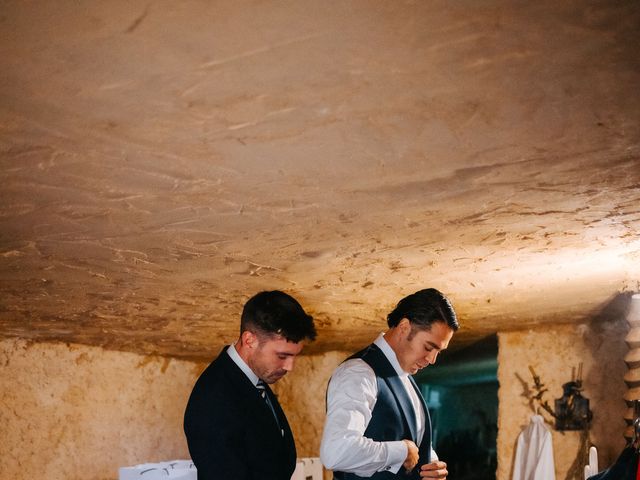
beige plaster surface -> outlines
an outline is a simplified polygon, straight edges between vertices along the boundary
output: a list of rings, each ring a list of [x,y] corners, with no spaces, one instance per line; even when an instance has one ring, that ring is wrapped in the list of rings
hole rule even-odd
[[[122,466],[189,457],[182,429],[183,411],[199,367],[191,362],[105,350],[101,348],[72,344],[33,343],[22,340],[0,340],[0,456],[2,463],[0,478],[6,480],[56,479],[63,480],[112,480],[118,478],[118,468]]]
[[[0,455],[4,461],[3,474],[14,480],[29,480],[43,476],[68,480],[114,480],[119,466],[178,458],[189,458],[181,426],[183,411],[194,381],[206,364],[105,350],[101,348],[73,344],[33,343],[22,340],[7,339],[0,341],[0,420],[4,426],[0,431]],[[525,397],[525,383],[532,384],[527,367],[533,365],[549,390],[547,397],[550,402],[561,394],[561,385],[570,379],[572,368],[583,362],[584,394],[590,401],[595,416],[589,438],[598,447],[601,467],[613,461],[624,444],[623,438],[625,405],[622,397],[626,388],[623,379],[626,368],[623,358],[627,351],[624,339],[627,329],[625,321],[597,324],[565,325],[542,330],[500,333],[499,338],[499,381],[498,480],[509,480],[517,435],[527,423],[532,412]],[[295,434],[299,456],[317,456],[324,417],[326,383],[333,370],[351,352],[334,351],[298,357],[293,372],[274,386]],[[576,432],[553,432],[557,479],[562,480],[579,452],[580,438]]]
[[[325,398],[327,384],[334,369],[346,358],[352,353],[336,351],[300,357],[296,360],[295,369],[275,385],[274,389],[287,414],[296,442],[299,457],[319,457],[320,444],[325,416]]]
[[[114,351],[76,344],[36,343],[13,339],[0,340],[0,455],[1,461],[0,480],[31,480],[38,478],[73,480],[117,480],[119,467],[141,463],[190,458],[182,426],[184,409],[195,380],[207,364]],[[294,371],[274,386],[294,432],[299,457],[317,457],[324,419],[324,394],[327,382],[334,368],[347,356],[346,352],[329,352],[325,354],[299,357]]]
[[[500,384],[499,393],[498,440],[498,463],[497,480],[510,480],[512,472],[517,436],[528,423],[533,412],[525,392],[533,390],[533,380],[527,366],[532,366],[548,391],[543,397],[553,407],[553,399],[562,397],[562,384],[572,380],[572,369],[577,369],[579,363],[583,362],[583,395],[590,400],[590,406],[594,416],[592,426],[589,432],[589,442],[597,447],[601,470],[613,463],[625,445],[623,435],[625,428],[624,416],[626,408],[623,398],[626,388],[623,377],[627,369],[623,359],[628,350],[623,340],[629,326],[622,320],[600,324],[586,324],[557,326],[544,329],[499,333],[498,379]],[[577,476],[567,477],[576,458],[583,462],[586,451],[582,449],[582,439],[579,432],[558,432],[548,423],[552,436],[556,474],[556,480],[583,480],[582,462]],[[552,417],[540,408],[541,415],[551,422]]]

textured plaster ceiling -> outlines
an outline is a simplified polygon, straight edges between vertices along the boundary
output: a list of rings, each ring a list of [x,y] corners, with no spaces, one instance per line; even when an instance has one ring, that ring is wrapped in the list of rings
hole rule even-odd
[[[126,1],[104,2],[1,2],[0,12],[0,335],[40,340],[58,340],[204,360],[236,336],[242,303],[261,289],[283,289],[298,298],[317,320],[320,336],[307,352],[362,346],[384,327],[384,316],[402,296],[431,285],[450,295],[464,326],[453,342],[463,346],[492,332],[558,322],[586,322],[619,293],[640,289],[640,3],[636,1],[497,2],[493,1]]]

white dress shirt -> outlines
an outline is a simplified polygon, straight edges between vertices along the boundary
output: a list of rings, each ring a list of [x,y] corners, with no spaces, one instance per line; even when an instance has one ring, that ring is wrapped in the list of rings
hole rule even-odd
[[[227,348],[227,353],[232,360],[243,372],[247,376],[254,386],[258,386],[257,385],[259,378],[251,369],[246,363],[240,356],[235,348],[235,343]]]
[[[513,480],[555,480],[555,472],[551,432],[544,426],[544,418],[539,415],[532,415],[530,423],[518,436],[513,476]]]
[[[320,458],[327,469],[353,473],[367,478],[377,472],[384,471],[398,472],[405,460],[408,452],[405,444],[402,440],[382,442],[365,437],[364,433],[370,421],[377,398],[377,380],[373,370],[363,359],[350,359],[341,364],[334,372],[328,386],[327,397],[327,413],[320,450]],[[417,393],[411,384],[407,373],[402,370],[393,350],[381,334],[373,343],[378,346],[397,372],[406,388],[415,410],[419,445],[425,430],[425,413]],[[437,456],[432,450],[432,460],[436,460]]]

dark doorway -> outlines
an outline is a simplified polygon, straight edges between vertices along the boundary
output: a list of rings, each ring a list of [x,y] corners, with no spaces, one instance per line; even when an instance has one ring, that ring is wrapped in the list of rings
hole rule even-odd
[[[427,401],[432,420],[434,448],[441,459],[448,464],[449,478],[460,480],[495,480],[497,463],[496,450],[498,399],[497,360],[498,347],[497,338],[494,334],[464,349],[450,353],[446,352],[440,355],[436,364],[428,367],[416,375],[415,379]]]

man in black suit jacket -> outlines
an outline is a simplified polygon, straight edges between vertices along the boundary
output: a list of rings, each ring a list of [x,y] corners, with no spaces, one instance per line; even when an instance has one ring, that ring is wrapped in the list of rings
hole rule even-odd
[[[233,345],[227,346],[199,377],[193,389],[185,411],[184,428],[191,457],[198,471],[198,480],[290,480],[296,465],[295,443],[286,416],[268,385],[274,383],[292,370],[295,357],[301,352],[305,340],[313,340],[316,335],[312,317],[307,314],[295,299],[279,290],[258,293],[245,304],[241,319],[240,337]]]

